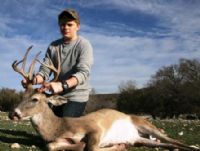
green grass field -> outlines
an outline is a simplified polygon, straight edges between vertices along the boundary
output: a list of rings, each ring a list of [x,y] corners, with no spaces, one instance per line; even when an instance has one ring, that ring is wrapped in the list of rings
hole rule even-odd
[[[19,122],[17,123],[12,121],[8,119],[7,114],[7,113],[0,112],[0,151],[41,151],[46,150],[45,147],[45,143],[34,130],[31,125],[29,121]],[[185,143],[190,145],[194,145],[200,147],[200,121],[198,120],[194,121],[178,120],[155,120],[157,121],[152,121],[156,126],[162,129],[171,137],[179,140]],[[156,149],[140,148],[133,148],[129,150],[132,151],[152,151]],[[17,143],[21,146],[20,147],[19,149],[12,149],[11,146],[13,143]]]

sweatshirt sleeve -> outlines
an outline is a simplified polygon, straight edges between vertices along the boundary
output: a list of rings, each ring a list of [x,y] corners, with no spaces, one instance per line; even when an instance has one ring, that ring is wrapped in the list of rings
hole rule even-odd
[[[80,50],[79,55],[76,66],[76,71],[72,76],[76,77],[79,83],[79,84],[83,84],[88,78],[90,74],[91,70],[91,67],[93,63],[93,49],[90,43],[88,42],[90,41],[85,40],[80,46]]]

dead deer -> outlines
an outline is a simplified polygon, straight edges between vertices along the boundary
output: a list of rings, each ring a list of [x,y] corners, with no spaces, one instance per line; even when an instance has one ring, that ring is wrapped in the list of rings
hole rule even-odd
[[[81,117],[75,118],[66,117],[62,118],[56,116],[50,108],[48,104],[50,102],[54,104],[60,102],[61,104],[63,100],[55,95],[49,96],[43,92],[44,93],[39,92],[32,87],[33,69],[36,61],[39,54],[37,54],[30,66],[28,73],[25,73],[25,67],[28,51],[29,53],[30,47],[26,53],[22,61],[15,61],[12,65],[13,69],[20,74],[28,81],[26,89],[24,93],[22,102],[15,108],[13,112],[10,112],[10,118],[14,120],[19,120],[30,119],[33,126],[43,139],[48,142],[47,146],[49,150],[69,150],[82,151],[85,146],[84,138],[87,138],[88,151],[111,151],[126,150],[127,147],[136,146],[144,146],[153,148],[156,147],[165,148],[170,150],[177,149],[188,151],[199,151],[200,149],[194,148],[184,144],[178,141],[168,137],[157,129],[156,127],[146,120],[142,118],[135,115],[129,115],[115,110],[109,109],[104,109],[93,112]],[[49,68],[53,71],[55,75],[53,80],[56,81],[58,77],[60,70],[60,61],[59,61],[56,69],[51,60],[49,65],[43,64]],[[155,137],[161,141],[159,142],[149,139],[149,136]],[[18,68],[18,64],[22,63],[22,68]],[[59,58],[59,52],[57,52],[57,57]]]

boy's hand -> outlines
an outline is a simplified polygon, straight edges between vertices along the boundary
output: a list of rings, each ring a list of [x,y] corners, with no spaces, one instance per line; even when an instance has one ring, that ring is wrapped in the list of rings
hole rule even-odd
[[[52,82],[46,83],[44,82],[41,88],[38,89],[39,92],[49,91],[50,92],[53,94],[57,94],[63,91],[62,84],[61,82]]]
[[[27,80],[25,79],[24,78],[21,82],[21,85],[24,86],[22,87],[26,89],[27,87]]]
[[[42,76],[38,74],[39,75],[34,76],[32,81],[32,85],[42,84],[44,81],[43,77]],[[21,82],[22,85],[26,90],[28,83],[27,79],[23,79]]]
[[[37,74],[37,75],[33,77],[32,85],[33,83],[33,85],[42,84],[44,82],[44,78],[39,74]]]

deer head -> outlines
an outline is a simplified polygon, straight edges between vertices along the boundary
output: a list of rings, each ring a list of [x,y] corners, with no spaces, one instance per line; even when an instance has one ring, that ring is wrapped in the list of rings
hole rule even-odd
[[[66,102],[63,97],[54,95],[47,94],[44,92],[38,92],[37,88],[34,89],[32,84],[34,76],[33,71],[36,62],[39,62],[44,66],[50,69],[51,69],[54,74],[54,78],[50,81],[57,81],[58,77],[59,74],[61,70],[60,65],[60,55],[59,51],[56,52],[58,57],[58,64],[57,69],[54,65],[50,58],[51,57],[48,57],[49,61],[48,65],[43,63],[38,60],[38,57],[40,53],[41,52],[37,53],[29,67],[28,72],[25,72],[26,61],[27,59],[28,54],[32,47],[31,45],[27,50],[22,60],[21,61],[17,61],[17,60],[13,62],[12,67],[13,69],[24,77],[27,82],[24,88],[25,88],[25,92],[23,93],[23,97],[21,102],[9,115],[10,119],[17,120],[26,119],[31,117],[38,113],[42,112],[44,110],[44,106],[48,106],[47,102],[50,102],[55,105],[58,105]],[[20,68],[17,66],[21,63],[22,63],[22,67]]]

